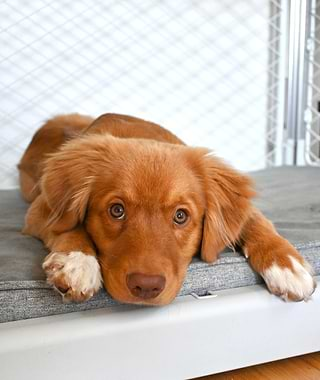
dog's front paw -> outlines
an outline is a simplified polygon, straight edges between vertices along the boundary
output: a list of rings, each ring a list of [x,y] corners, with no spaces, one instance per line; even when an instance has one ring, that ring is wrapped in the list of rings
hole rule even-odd
[[[310,265],[304,261],[301,264],[296,258],[289,256],[290,261],[292,264],[290,267],[286,266],[282,266],[274,262],[271,266],[262,273],[262,275],[271,293],[279,296],[286,301],[300,301],[304,300],[306,301],[310,298],[316,287],[316,283],[312,276],[312,271]]]
[[[87,255],[80,251],[73,251],[71,252],[52,252],[46,257],[43,264],[43,268],[47,275],[47,280],[49,284],[53,285],[56,290],[62,295],[64,300],[69,301],[84,301],[89,299],[98,291],[101,286],[102,280],[100,267],[96,258],[91,255]]]

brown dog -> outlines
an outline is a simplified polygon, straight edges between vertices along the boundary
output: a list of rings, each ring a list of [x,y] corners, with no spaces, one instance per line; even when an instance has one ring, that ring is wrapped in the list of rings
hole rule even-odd
[[[225,246],[240,245],[253,268],[263,277],[270,291],[287,300],[307,300],[314,291],[315,283],[311,275],[309,266],[289,242],[277,234],[273,226],[251,203],[254,192],[250,178],[236,171],[215,156],[207,149],[187,147],[175,136],[158,125],[133,117],[111,114],[106,114],[95,120],[81,115],[59,116],[49,121],[37,132],[19,164],[21,188],[24,198],[32,203],[26,216],[24,232],[42,240],[51,251],[45,260],[43,266],[49,282],[67,299],[79,301],[89,299],[97,292],[103,282],[109,293],[117,300],[128,303],[163,305],[172,301],[181,287],[188,265],[195,254],[200,251],[202,259],[207,262],[214,262]]]

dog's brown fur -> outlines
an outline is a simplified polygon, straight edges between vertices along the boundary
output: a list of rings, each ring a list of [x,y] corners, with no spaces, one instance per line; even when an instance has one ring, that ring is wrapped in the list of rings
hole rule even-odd
[[[87,255],[98,256],[106,289],[115,299],[125,302],[161,305],[171,302],[179,290],[192,257],[200,250],[203,261],[213,262],[224,247],[241,243],[254,269],[261,274],[273,264],[294,271],[289,256],[294,257],[303,265],[303,259],[289,243],[277,234],[271,223],[252,206],[251,199],[255,195],[250,178],[236,171],[205,149],[187,147],[174,135],[158,125],[140,119],[122,115],[106,114],[94,120],[88,116],[75,115],[59,116],[49,121],[37,132],[19,164],[21,189],[23,197],[32,203],[26,216],[25,232],[42,240],[51,251],[68,254],[72,251],[81,251]],[[165,276],[166,286],[162,293],[154,299],[144,300],[138,299],[129,292],[125,277],[132,272]],[[51,267],[47,272],[50,281],[58,288],[65,288],[69,299],[78,300],[88,299],[92,294],[71,289],[65,276],[53,276]],[[111,205],[117,203],[124,204],[127,217],[123,220],[114,220],[108,211]],[[172,222],[177,209],[184,209],[190,217],[184,225],[179,226]],[[302,297],[289,293],[287,298],[296,300]],[[279,289],[269,286],[271,292],[282,295]]]

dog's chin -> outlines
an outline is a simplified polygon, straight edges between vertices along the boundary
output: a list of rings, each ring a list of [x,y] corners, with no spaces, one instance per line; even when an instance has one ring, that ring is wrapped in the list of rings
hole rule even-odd
[[[155,300],[149,301],[151,300],[142,300],[139,299],[135,300],[124,300],[120,302],[131,305],[147,306],[152,307],[159,307],[167,305],[172,301],[166,302],[158,302]]]
[[[132,296],[129,294],[118,294],[115,292],[110,291],[112,290],[107,289],[107,291],[111,296],[113,299],[121,303],[135,305],[161,307],[159,306],[164,306],[169,304],[174,300],[175,296],[167,297],[164,295],[160,295],[154,298],[150,299],[144,299]]]

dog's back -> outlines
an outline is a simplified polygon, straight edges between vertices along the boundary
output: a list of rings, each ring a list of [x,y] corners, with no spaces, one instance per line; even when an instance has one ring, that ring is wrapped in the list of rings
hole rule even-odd
[[[39,181],[42,175],[44,160],[51,154],[57,151],[61,145],[83,134],[103,134],[107,133],[120,138],[139,138],[150,139],[175,144],[184,144],[181,140],[171,133],[157,124],[133,117],[124,115],[112,114],[106,114],[101,116],[95,120],[91,117],[77,114],[72,114],[68,115],[61,115],[53,118],[48,121],[35,133],[18,166],[19,170],[20,184],[22,195],[26,201],[31,202],[40,194]]]

